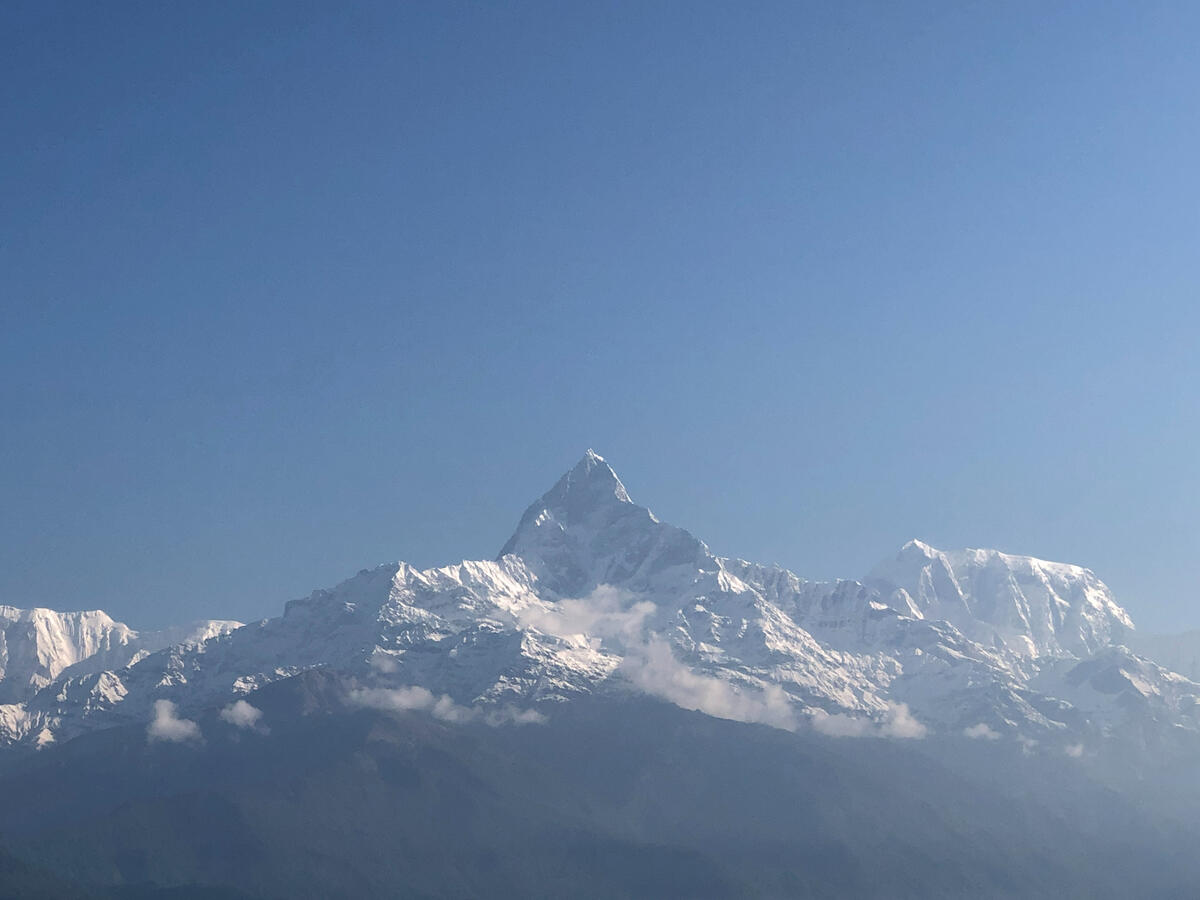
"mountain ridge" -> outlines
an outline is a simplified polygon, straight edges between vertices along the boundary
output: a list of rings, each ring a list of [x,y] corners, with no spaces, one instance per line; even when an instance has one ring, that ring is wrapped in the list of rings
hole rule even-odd
[[[860,581],[812,582],[781,568],[715,556],[704,542],[637,505],[605,458],[590,450],[526,511],[497,558],[420,570],[405,563],[384,564],[287,604],[282,616],[141,655],[121,665],[63,674],[19,702],[0,706],[0,740],[11,745],[42,744],[116,724],[150,720],[159,701],[174,703],[183,714],[250,695],[261,686],[318,666],[346,672],[381,690],[418,687],[466,709],[552,706],[591,693],[639,691],[717,716],[849,736],[991,735],[1063,752],[1106,746],[1122,737],[1114,723],[1137,720],[1136,734],[1191,746],[1200,732],[1200,686],[1134,655],[1118,641],[1133,629],[1128,615],[1089,569],[990,551],[943,551],[913,540]],[[1103,656],[1104,664],[1079,667]]]

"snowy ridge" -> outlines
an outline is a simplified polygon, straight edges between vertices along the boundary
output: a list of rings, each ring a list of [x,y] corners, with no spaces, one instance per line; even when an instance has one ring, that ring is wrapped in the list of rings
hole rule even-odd
[[[868,580],[889,595],[889,602],[915,616],[948,620],[974,640],[1028,657],[1069,653],[1086,655],[1112,643],[1120,643],[1134,628],[1128,614],[1118,605],[1107,587],[1088,569],[990,550],[941,551],[915,540],[905,545],[894,559],[879,563]]]
[[[591,451],[527,510],[497,558],[423,570],[401,563],[380,566],[288,604],[282,616],[232,630],[216,625],[190,639],[85,670],[62,667],[33,695],[0,707],[0,734],[8,743],[37,744],[124,722],[146,722],[158,700],[172,700],[183,715],[248,694],[259,686],[317,666],[353,674],[375,693],[420,687],[462,708],[547,709],[588,692],[644,692],[721,717],[834,735],[915,738],[938,734],[1011,740],[1073,754],[1121,738],[1119,723],[1137,722],[1136,741],[1188,742],[1200,734],[1199,686],[1118,646],[1133,625],[1105,586],[1087,569],[990,551],[944,552],[913,541],[861,581],[809,582],[783,569],[714,556],[703,542],[636,505],[610,465]]]
[[[174,643],[202,641],[241,626],[238,622],[211,620],[155,631],[139,632],[113,619],[103,611],[60,612],[42,608],[23,609],[0,605],[0,702],[14,704],[30,699],[42,689],[64,676],[78,676],[126,666],[150,652]]]
[[[99,610],[64,613],[42,608],[22,609],[0,605],[0,698],[10,702],[17,702],[27,698],[56,679],[65,670],[96,657],[102,668],[111,663],[124,664],[136,650],[125,651],[136,638],[136,632]]]

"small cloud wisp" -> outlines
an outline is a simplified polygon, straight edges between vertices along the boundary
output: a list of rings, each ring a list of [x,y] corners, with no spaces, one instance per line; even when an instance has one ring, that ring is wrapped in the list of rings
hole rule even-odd
[[[363,707],[389,712],[419,711],[428,713],[438,720],[453,724],[462,724],[477,721],[493,726],[509,725],[542,724],[547,720],[545,715],[533,709],[519,709],[510,705],[493,709],[487,709],[460,705],[447,695],[434,695],[431,691],[419,686],[403,686],[392,688],[368,688],[355,690],[350,696],[351,702]]]
[[[178,717],[176,713],[176,704],[169,700],[161,699],[154,703],[154,717],[147,729],[147,737],[149,741],[182,742],[201,739],[200,729],[196,722]]]
[[[240,729],[252,729],[256,727],[263,715],[262,711],[244,700],[240,699],[220,710],[220,716],[222,720]]]
[[[927,727],[913,716],[907,704],[889,702],[886,715],[881,723],[871,719],[838,713],[831,714],[819,709],[814,711],[811,718],[812,727],[819,733],[832,737],[846,737],[850,738],[875,737],[906,739],[923,739],[928,733]]]

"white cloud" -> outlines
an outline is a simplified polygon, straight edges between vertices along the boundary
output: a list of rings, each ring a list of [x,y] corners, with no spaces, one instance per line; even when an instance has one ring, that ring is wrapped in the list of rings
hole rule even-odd
[[[262,717],[262,711],[244,700],[240,699],[220,710],[221,719],[238,728],[254,728]]]
[[[903,739],[923,739],[928,733],[927,727],[913,716],[906,703],[888,703],[888,715],[881,727],[880,732],[882,736]]]
[[[485,721],[490,725],[497,726],[505,724],[523,725],[532,724],[543,724],[548,721],[547,716],[537,710],[530,708],[521,709],[511,705],[507,705],[496,709],[487,711],[484,716]]]
[[[889,702],[886,715],[882,722],[876,722],[869,718],[837,713],[831,714],[819,709],[812,712],[811,723],[815,731],[828,736],[854,738],[865,737],[882,737],[902,739],[923,739],[929,730],[911,714],[907,704]]]
[[[475,719],[479,714],[479,710],[457,704],[447,695],[443,695],[437,697],[428,708],[432,715],[439,720],[456,724],[461,724]]]
[[[373,671],[383,674],[394,674],[399,668],[399,664],[393,656],[384,651],[377,649],[370,658],[369,664]]]
[[[551,604],[528,606],[514,613],[521,626],[534,628],[546,634],[562,638],[587,635],[595,639],[618,639],[622,642],[639,642],[646,620],[656,609],[655,604],[646,600],[633,602],[634,595],[627,591],[607,585],[600,585],[586,597],[564,599]]]
[[[534,604],[512,612],[519,625],[565,641],[586,638],[595,651],[612,642],[623,656],[617,671],[642,692],[715,717],[795,731],[801,726],[795,705],[782,686],[774,684],[740,684],[697,672],[674,657],[669,642],[659,637],[646,637],[647,622],[657,609],[652,602],[637,599],[636,594],[608,585],[601,585],[584,597]],[[490,725],[546,721],[540,712],[509,707],[488,709],[461,706],[445,695],[437,696],[421,686],[359,689],[351,696],[356,704],[389,711],[422,710],[445,722],[484,721]],[[819,732],[836,736],[863,737],[923,738],[928,729],[914,718],[905,704],[890,704],[882,721],[816,711],[811,722]],[[393,658],[378,653],[370,660],[374,671],[391,675],[396,668]]]
[[[147,730],[148,741],[159,741],[179,742],[201,739],[200,727],[193,721],[176,717],[176,706],[171,700],[159,699],[154,704],[155,715]]]
[[[618,670],[637,688],[648,694],[665,699],[683,708],[697,710],[715,717],[770,725],[788,730],[797,728],[795,714],[783,689],[773,684],[761,689],[735,686],[724,680],[699,674],[674,658],[667,643],[659,639],[646,640],[646,623],[656,610],[655,603],[637,599],[633,593],[608,585],[600,585],[585,597],[565,599],[542,606],[530,606],[515,613],[520,624],[559,638],[569,638],[586,635],[597,650],[603,642],[614,641],[625,653]]]
[[[721,679],[697,673],[674,657],[668,644],[657,639],[632,649],[620,666],[620,671],[637,687],[646,693],[663,698],[682,708],[696,710],[715,717],[751,723],[759,723],[791,731],[797,728],[795,712],[784,690],[777,685],[767,685],[763,689],[739,687]]]
[[[811,724],[817,732],[833,737],[862,737],[873,736],[875,729],[874,723],[868,718],[851,716],[844,714],[833,714],[817,709],[812,713]]]
[[[393,688],[372,688],[355,690],[351,695],[351,702],[364,707],[391,712],[426,711],[439,720],[454,724],[461,724],[478,720],[492,726],[511,724],[520,725],[545,723],[546,717],[534,709],[519,709],[510,705],[489,709],[459,705],[447,695],[436,696],[428,690],[419,686],[404,686]]]
[[[590,595],[524,608],[515,614],[519,624],[559,638],[589,637],[595,649],[612,640],[624,652],[618,671],[634,686],[645,693],[715,717],[796,731],[800,724],[796,710],[787,692],[779,685],[744,686],[697,672],[674,657],[669,642],[659,637],[646,638],[646,624],[657,608],[628,591],[601,584]],[[905,704],[889,704],[887,715],[881,723],[844,715],[819,712],[813,716],[813,725],[823,733],[840,736],[881,736],[903,738],[924,738],[927,728],[913,717]]]
[[[1063,748],[1066,755],[1073,758],[1081,758],[1084,754],[1084,747],[1082,743],[1076,743]]]
[[[391,711],[428,710],[432,708],[435,701],[434,695],[425,688],[418,686],[405,686],[391,689],[376,688],[357,690],[351,695],[354,702],[367,707]]]
[[[980,723],[963,729],[963,735],[968,738],[975,739],[998,740],[1003,736],[985,723]]]

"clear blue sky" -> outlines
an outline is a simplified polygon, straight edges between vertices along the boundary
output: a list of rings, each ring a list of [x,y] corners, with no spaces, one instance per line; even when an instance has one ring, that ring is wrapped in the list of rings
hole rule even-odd
[[[370,564],[403,558],[424,566],[495,555],[525,507],[591,446],[611,460],[635,498],[726,554],[782,563],[808,577],[857,576],[912,536],[943,546],[991,546],[1089,565],[1149,629],[1200,626],[1200,247],[1200,5],[1192,3],[638,3],[7,3],[0,7],[0,449],[0,603],[105,609],[138,626],[210,615],[256,619]]]

